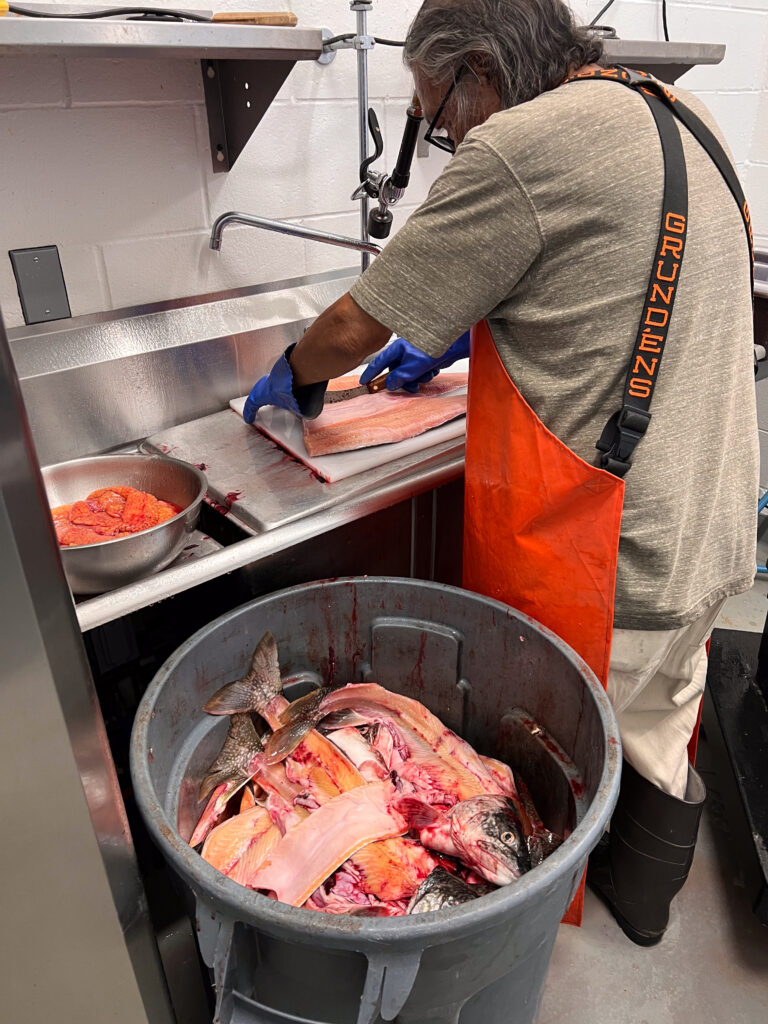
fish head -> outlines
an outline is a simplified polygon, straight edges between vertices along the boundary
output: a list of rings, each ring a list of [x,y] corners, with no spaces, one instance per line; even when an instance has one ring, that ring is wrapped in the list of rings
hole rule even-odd
[[[478,796],[458,803],[449,812],[452,838],[463,854],[462,859],[488,881],[498,886],[506,885],[516,880],[531,867],[530,858],[521,822],[512,801],[502,796]]]
[[[454,907],[470,901],[480,894],[464,881],[441,866],[437,866],[421,884],[409,903],[407,911],[410,915],[435,911],[449,907]]]

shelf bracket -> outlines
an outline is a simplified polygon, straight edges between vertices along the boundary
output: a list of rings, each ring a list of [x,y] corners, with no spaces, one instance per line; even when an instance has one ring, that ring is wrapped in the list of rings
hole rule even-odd
[[[295,65],[295,59],[277,60],[201,60],[213,171],[217,173],[230,170],[233,166]]]

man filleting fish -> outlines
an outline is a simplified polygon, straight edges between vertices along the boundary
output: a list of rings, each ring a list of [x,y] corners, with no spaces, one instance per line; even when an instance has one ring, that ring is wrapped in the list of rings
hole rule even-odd
[[[277,405],[303,417],[317,416],[328,379],[342,375],[385,346],[392,333],[401,336],[372,360],[362,382],[389,370],[388,389],[414,389],[457,359],[470,354],[465,503],[464,586],[528,612],[571,644],[605,685],[619,720],[625,759],[620,797],[610,831],[591,860],[589,880],[629,937],[644,946],[661,940],[671,904],[690,868],[706,789],[688,759],[706,674],[706,642],[725,598],[749,588],[753,579],[758,460],[753,369],[749,214],[722,137],[708,112],[694,97],[631,71],[601,68],[601,43],[577,27],[562,0],[426,0],[410,29],[404,53],[430,126],[426,138],[454,156],[421,206],[349,293],[328,309],[253,389],[243,415],[250,421],[262,405]],[[707,481],[707,502],[698,501],[700,482]]]

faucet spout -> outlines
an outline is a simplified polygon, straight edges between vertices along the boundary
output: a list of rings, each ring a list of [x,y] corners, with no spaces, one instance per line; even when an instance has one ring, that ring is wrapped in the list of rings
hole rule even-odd
[[[215,251],[221,251],[223,229],[231,223],[239,223],[287,235],[305,238],[331,245],[375,255],[381,254],[381,247],[373,243],[346,236],[334,234],[281,221],[264,218],[238,212],[228,212],[218,217],[213,226],[210,241],[210,248]]]

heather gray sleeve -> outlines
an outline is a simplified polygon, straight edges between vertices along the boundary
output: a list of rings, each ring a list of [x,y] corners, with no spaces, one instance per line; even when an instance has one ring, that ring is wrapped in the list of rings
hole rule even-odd
[[[541,251],[543,244],[538,220],[530,200],[507,165],[483,141],[467,139],[431,188],[430,194],[351,289],[352,298],[371,316],[430,355],[439,356],[466,330],[489,313],[507,297]]]

